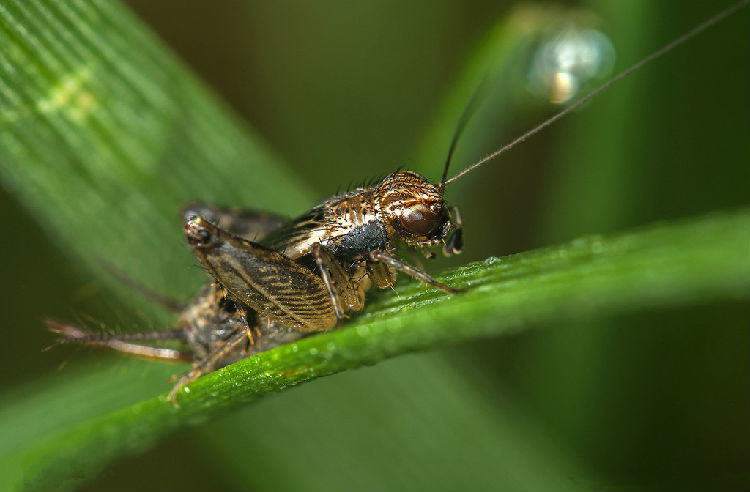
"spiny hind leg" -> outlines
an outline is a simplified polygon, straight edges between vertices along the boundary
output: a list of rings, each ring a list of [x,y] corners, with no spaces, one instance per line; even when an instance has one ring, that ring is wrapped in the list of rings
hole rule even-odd
[[[246,327],[242,327],[233,334],[222,344],[207,355],[204,359],[195,362],[192,369],[178,378],[177,382],[169,394],[168,399],[173,405],[177,406],[176,398],[181,389],[196,380],[203,375],[213,371],[222,363],[226,356],[236,348],[240,347],[247,342],[249,337],[252,337],[250,329]]]
[[[192,362],[194,358],[192,353],[168,348],[149,346],[131,342],[140,341],[172,340],[185,341],[184,330],[178,330],[161,332],[113,334],[100,334],[92,333],[74,325],[64,323],[49,319],[45,321],[51,331],[59,335],[58,344],[76,344],[100,347],[140,357],[159,360]]]
[[[439,282],[435,280],[426,273],[412,266],[405,263],[396,257],[382,251],[375,250],[369,253],[371,261],[382,263],[397,271],[404,273],[409,276],[437,288],[449,293],[454,294],[460,292],[455,289]]]

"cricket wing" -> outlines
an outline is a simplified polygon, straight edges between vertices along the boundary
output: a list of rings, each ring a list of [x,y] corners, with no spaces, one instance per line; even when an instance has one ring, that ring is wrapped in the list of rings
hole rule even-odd
[[[183,216],[193,213],[232,234],[253,241],[258,241],[287,222],[287,218],[266,212],[226,207],[219,207],[201,203],[191,203],[183,207]]]
[[[233,235],[219,228],[193,213],[187,213],[185,225],[185,235],[194,253],[209,272],[230,294],[235,300],[254,309],[261,315],[290,328],[301,331],[321,331],[333,328],[337,321],[329,294],[321,278],[283,255],[261,245]]]

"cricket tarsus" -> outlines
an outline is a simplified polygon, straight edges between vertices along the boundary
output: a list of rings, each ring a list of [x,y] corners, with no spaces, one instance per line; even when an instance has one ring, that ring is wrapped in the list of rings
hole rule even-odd
[[[655,51],[612,78],[554,115],[490,154],[464,169],[446,181],[445,185],[451,183],[521,143],[562,118],[591,99],[634,72],[706,30],[742,8],[750,5],[750,0],[741,0],[721,11],[661,48]]]

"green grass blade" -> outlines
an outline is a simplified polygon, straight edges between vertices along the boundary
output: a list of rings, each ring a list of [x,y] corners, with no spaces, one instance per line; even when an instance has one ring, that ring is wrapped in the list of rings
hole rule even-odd
[[[455,356],[473,343],[462,348],[452,347],[441,350],[398,357],[366,368],[339,374],[334,378],[323,378],[272,398],[267,398],[201,428],[199,433],[228,471],[222,477],[235,477],[233,488],[263,490],[349,491],[353,483],[365,483],[374,490],[461,490],[470,482],[475,490],[554,491],[576,491],[585,486],[606,483],[590,465],[563,443],[514,398],[512,386],[498,385],[497,376],[485,370],[472,372],[459,367]],[[295,473],[286,472],[290,455],[305,458],[294,462]]]
[[[96,268],[96,259],[106,258],[139,280],[175,296],[192,295],[201,276],[185,268],[190,262],[188,250],[181,248],[179,207],[191,199],[242,206],[263,207],[273,204],[277,213],[294,213],[310,203],[310,194],[239,120],[221,105],[130,12],[118,3],[100,0],[63,2],[7,1],[0,5],[0,142],[0,179],[39,220],[54,239],[76,258],[85,258],[85,267]]]
[[[750,215],[745,211],[714,215],[676,225],[661,225],[611,237],[587,237],[559,247],[548,248],[472,264],[447,274],[442,280],[469,291],[462,295],[447,296],[420,285],[410,285],[394,296],[375,301],[362,317],[339,330],[322,334],[246,359],[195,382],[180,398],[181,408],[175,409],[160,396],[48,434],[8,451],[3,456],[2,489],[49,488],[55,485],[68,488],[116,457],[144,449],[163,436],[186,424],[200,422],[223,410],[247,403],[269,393],[282,390],[315,378],[374,363],[396,355],[471,339],[516,332],[532,325],[561,319],[580,320],[599,314],[642,310],[655,306],[671,306],[725,299],[747,299],[750,292]],[[45,401],[49,408],[48,418],[53,420],[58,401]],[[14,424],[14,419],[0,419],[0,429]]]
[[[273,207],[274,211],[292,213],[312,204],[310,193],[198,83],[143,25],[116,2],[74,0],[66,2],[10,0],[0,7],[0,180],[41,222],[50,236],[95,279],[103,280],[96,258],[107,258],[141,281],[177,297],[190,295],[205,277],[184,267],[193,262],[180,236],[178,209],[186,200],[199,199],[241,206]],[[4,393],[0,419],[0,489],[71,489],[117,457],[147,449],[168,433],[287,386],[403,353],[481,337],[513,332],[550,320],[563,319],[578,323],[601,314],[639,311],[654,306],[697,305],[725,299],[748,298],[748,218],[745,212],[716,216],[677,226],[663,226],[609,239],[591,238],[567,245],[473,265],[450,274],[447,280],[472,287],[470,294],[449,300],[422,287],[407,287],[398,298],[383,297],[368,307],[368,314],[339,331],[321,335],[238,364],[193,384],[178,410],[151,396],[167,389],[166,376],[179,371],[178,367],[140,361],[121,362],[113,371],[109,358],[94,364],[74,364],[75,368]],[[427,175],[441,162],[458,114],[483,73],[489,54],[512,55],[530,47],[535,33],[557,18],[532,8],[499,27],[487,52],[478,52],[438,113],[437,124],[428,134],[419,161]],[[538,453],[508,452],[489,436],[475,463],[502,461],[512,468],[509,478],[532,489],[563,488],[571,471],[581,466],[570,454],[543,448]],[[487,135],[498,133],[490,113],[479,114],[459,149],[467,163],[488,147]],[[534,432],[514,431],[516,418],[476,420],[473,429],[513,443],[523,442]],[[467,388],[457,391],[443,387],[444,400],[466,398],[444,406],[462,417],[488,403]],[[422,371],[412,379],[430,388],[439,386],[447,364],[436,356],[424,364],[399,366],[403,370]],[[509,105],[518,94],[507,83],[486,106],[505,113],[501,123],[508,121]],[[119,290],[117,305],[127,311],[122,298],[154,324],[167,317]],[[538,475],[531,463],[548,462],[545,476]],[[279,489],[271,473],[264,479],[266,488]],[[381,388],[403,379],[382,377]],[[309,483],[303,472],[288,483]],[[283,457],[287,449],[277,443],[276,456]],[[460,387],[460,377],[453,377],[452,389]],[[450,476],[460,488],[461,473]],[[456,190],[474,186],[466,180]],[[231,436],[231,422],[221,433]],[[223,446],[220,434],[213,445]]]

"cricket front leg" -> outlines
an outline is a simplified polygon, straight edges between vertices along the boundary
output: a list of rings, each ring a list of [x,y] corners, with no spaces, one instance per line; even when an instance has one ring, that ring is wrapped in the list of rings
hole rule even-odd
[[[320,243],[314,243],[311,249],[311,252],[323,282],[330,297],[337,319],[346,318],[345,311],[360,311],[364,306],[364,298],[356,287],[351,281],[346,271],[331,251]]]
[[[443,252],[445,256],[449,256],[461,253],[463,248],[463,227],[459,211],[456,206],[450,206],[449,210],[452,216],[452,222],[454,229],[453,233],[449,237],[443,248]]]
[[[370,261],[382,263],[393,269],[432,286],[448,293],[455,294],[460,291],[441,283],[435,280],[426,273],[412,266],[405,263],[401,260],[394,256],[385,252],[376,250],[369,253]]]

